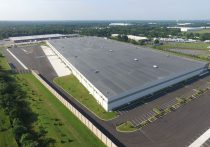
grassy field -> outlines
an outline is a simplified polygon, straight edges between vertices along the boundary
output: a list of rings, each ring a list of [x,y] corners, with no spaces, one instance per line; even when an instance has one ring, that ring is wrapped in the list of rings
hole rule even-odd
[[[70,147],[68,146],[75,147],[79,147],[83,146],[88,147],[101,147],[106,146],[85,126],[61,103],[31,74],[25,74],[23,75],[16,75],[16,79],[20,82],[25,90],[26,91],[28,91],[30,105],[33,111],[38,114],[38,120],[34,125],[34,127],[35,131],[39,127],[44,127],[47,132],[46,137],[52,138],[56,140],[55,146],[58,147]]]
[[[165,51],[172,54],[179,56],[186,57],[197,60],[204,61],[210,61],[209,55],[210,56],[209,48],[206,48],[210,46],[210,43],[164,43],[164,44],[159,46],[155,46],[149,45],[148,47],[160,50],[165,52]],[[199,52],[199,53],[195,55],[194,53],[190,53],[190,51],[195,52]],[[186,51],[183,50],[188,50],[188,54]]]
[[[0,147],[16,147],[18,146],[15,139],[14,134],[13,136],[11,125],[8,117],[0,107]]]
[[[210,45],[210,43],[165,43],[164,45],[158,46],[155,48],[166,49],[187,49],[194,50],[192,49],[201,50],[208,50],[207,46],[208,48]]]
[[[54,82],[65,90],[77,100],[82,104],[85,106],[96,115],[100,118],[104,120],[109,120],[114,118],[118,116],[117,115],[116,112],[106,112],[96,101],[93,96],[89,94],[89,93],[83,85],[79,82],[75,76],[71,75],[69,76],[68,76],[57,78],[54,81]]]
[[[6,58],[2,55],[2,49],[3,49],[0,45],[0,64],[1,70],[9,70],[10,68],[10,67],[7,62]]]
[[[196,31],[193,31],[193,33],[200,33],[198,34],[210,33],[210,29],[209,28],[207,29],[200,30]]]

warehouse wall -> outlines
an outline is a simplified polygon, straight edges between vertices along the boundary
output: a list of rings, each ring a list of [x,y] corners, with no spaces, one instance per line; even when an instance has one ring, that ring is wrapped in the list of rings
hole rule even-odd
[[[160,90],[168,87],[172,85],[176,84],[180,82],[191,78],[201,74],[207,71],[207,67],[203,67],[203,68],[195,70],[195,71],[181,75],[181,76],[174,78],[176,77],[171,77],[172,80],[165,81],[155,85],[155,83],[150,86],[147,86],[150,88],[145,88],[145,90],[141,90],[131,93],[124,94],[124,95],[118,98],[116,99],[118,100],[114,100],[110,102],[109,102],[108,106],[108,110],[111,110],[122,105],[126,104],[130,102],[138,99],[147,95],[152,94]],[[154,85],[156,86],[153,86]]]
[[[73,74],[80,82],[93,96],[100,105],[107,111],[108,111],[108,100],[94,85],[85,78],[85,76],[84,76],[67,60],[51,45],[48,41],[46,41],[47,45],[51,47],[51,48],[60,59],[61,57],[61,59],[69,68],[72,72]]]

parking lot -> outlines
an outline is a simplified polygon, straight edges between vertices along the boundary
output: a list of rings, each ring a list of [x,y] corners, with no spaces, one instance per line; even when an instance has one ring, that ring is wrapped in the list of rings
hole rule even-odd
[[[152,117],[155,113],[152,108],[160,107],[158,108],[164,109],[169,107],[173,105],[177,102],[176,98],[185,97],[190,97],[197,93],[198,91],[206,88],[210,86],[210,76],[206,76],[199,79],[195,79],[185,82],[186,83],[181,83],[165,91],[163,90],[159,95],[151,96],[150,97],[151,100],[145,100],[137,102],[119,109],[116,111],[119,113],[120,117],[112,121],[117,124],[119,124],[124,123],[122,122],[130,121],[134,126],[138,126],[141,122],[145,121]]]
[[[210,112],[209,108],[210,104],[210,91],[209,91],[194,101],[193,101],[171,113],[170,113],[162,118],[157,120],[149,125],[140,130],[132,135],[131,134],[132,138],[131,146],[136,147],[142,146],[145,147],[187,147],[192,143],[207,130],[210,128]],[[206,147],[209,146],[209,140],[202,145]],[[124,136],[124,142],[128,141]],[[139,144],[135,141],[137,140],[142,143]]]

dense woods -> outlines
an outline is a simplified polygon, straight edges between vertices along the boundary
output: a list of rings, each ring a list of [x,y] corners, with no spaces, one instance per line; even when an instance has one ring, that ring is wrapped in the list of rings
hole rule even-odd
[[[191,33],[183,33],[179,30],[181,29],[171,28],[166,28],[169,26],[173,26],[177,23],[173,21],[160,21],[154,24],[149,24],[148,22],[144,21],[139,21],[133,22],[133,25],[127,26],[109,26],[110,21],[61,21],[55,22],[57,21],[40,22],[36,22],[30,21],[32,22],[0,22],[0,39],[4,39],[9,37],[33,35],[48,34],[56,34],[54,33],[67,34],[78,33],[82,35],[95,36],[104,37],[108,37],[112,34],[136,35],[145,36],[149,38],[160,37],[168,37],[169,35],[191,39],[200,38],[200,40],[209,40],[210,38],[210,34],[208,33],[201,34],[197,33],[189,32]],[[193,26],[197,26],[195,24],[203,25],[203,24],[199,22],[197,23],[193,23]]]

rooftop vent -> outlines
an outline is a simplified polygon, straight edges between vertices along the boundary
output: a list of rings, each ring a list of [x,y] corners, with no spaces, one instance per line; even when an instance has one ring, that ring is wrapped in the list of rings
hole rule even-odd
[[[153,65],[153,68],[160,68],[156,65]]]
[[[139,61],[139,59],[135,58],[134,57],[134,61]]]
[[[101,71],[97,70],[96,69],[95,73],[99,73]]]
[[[109,50],[109,52],[113,52],[113,50]]]

